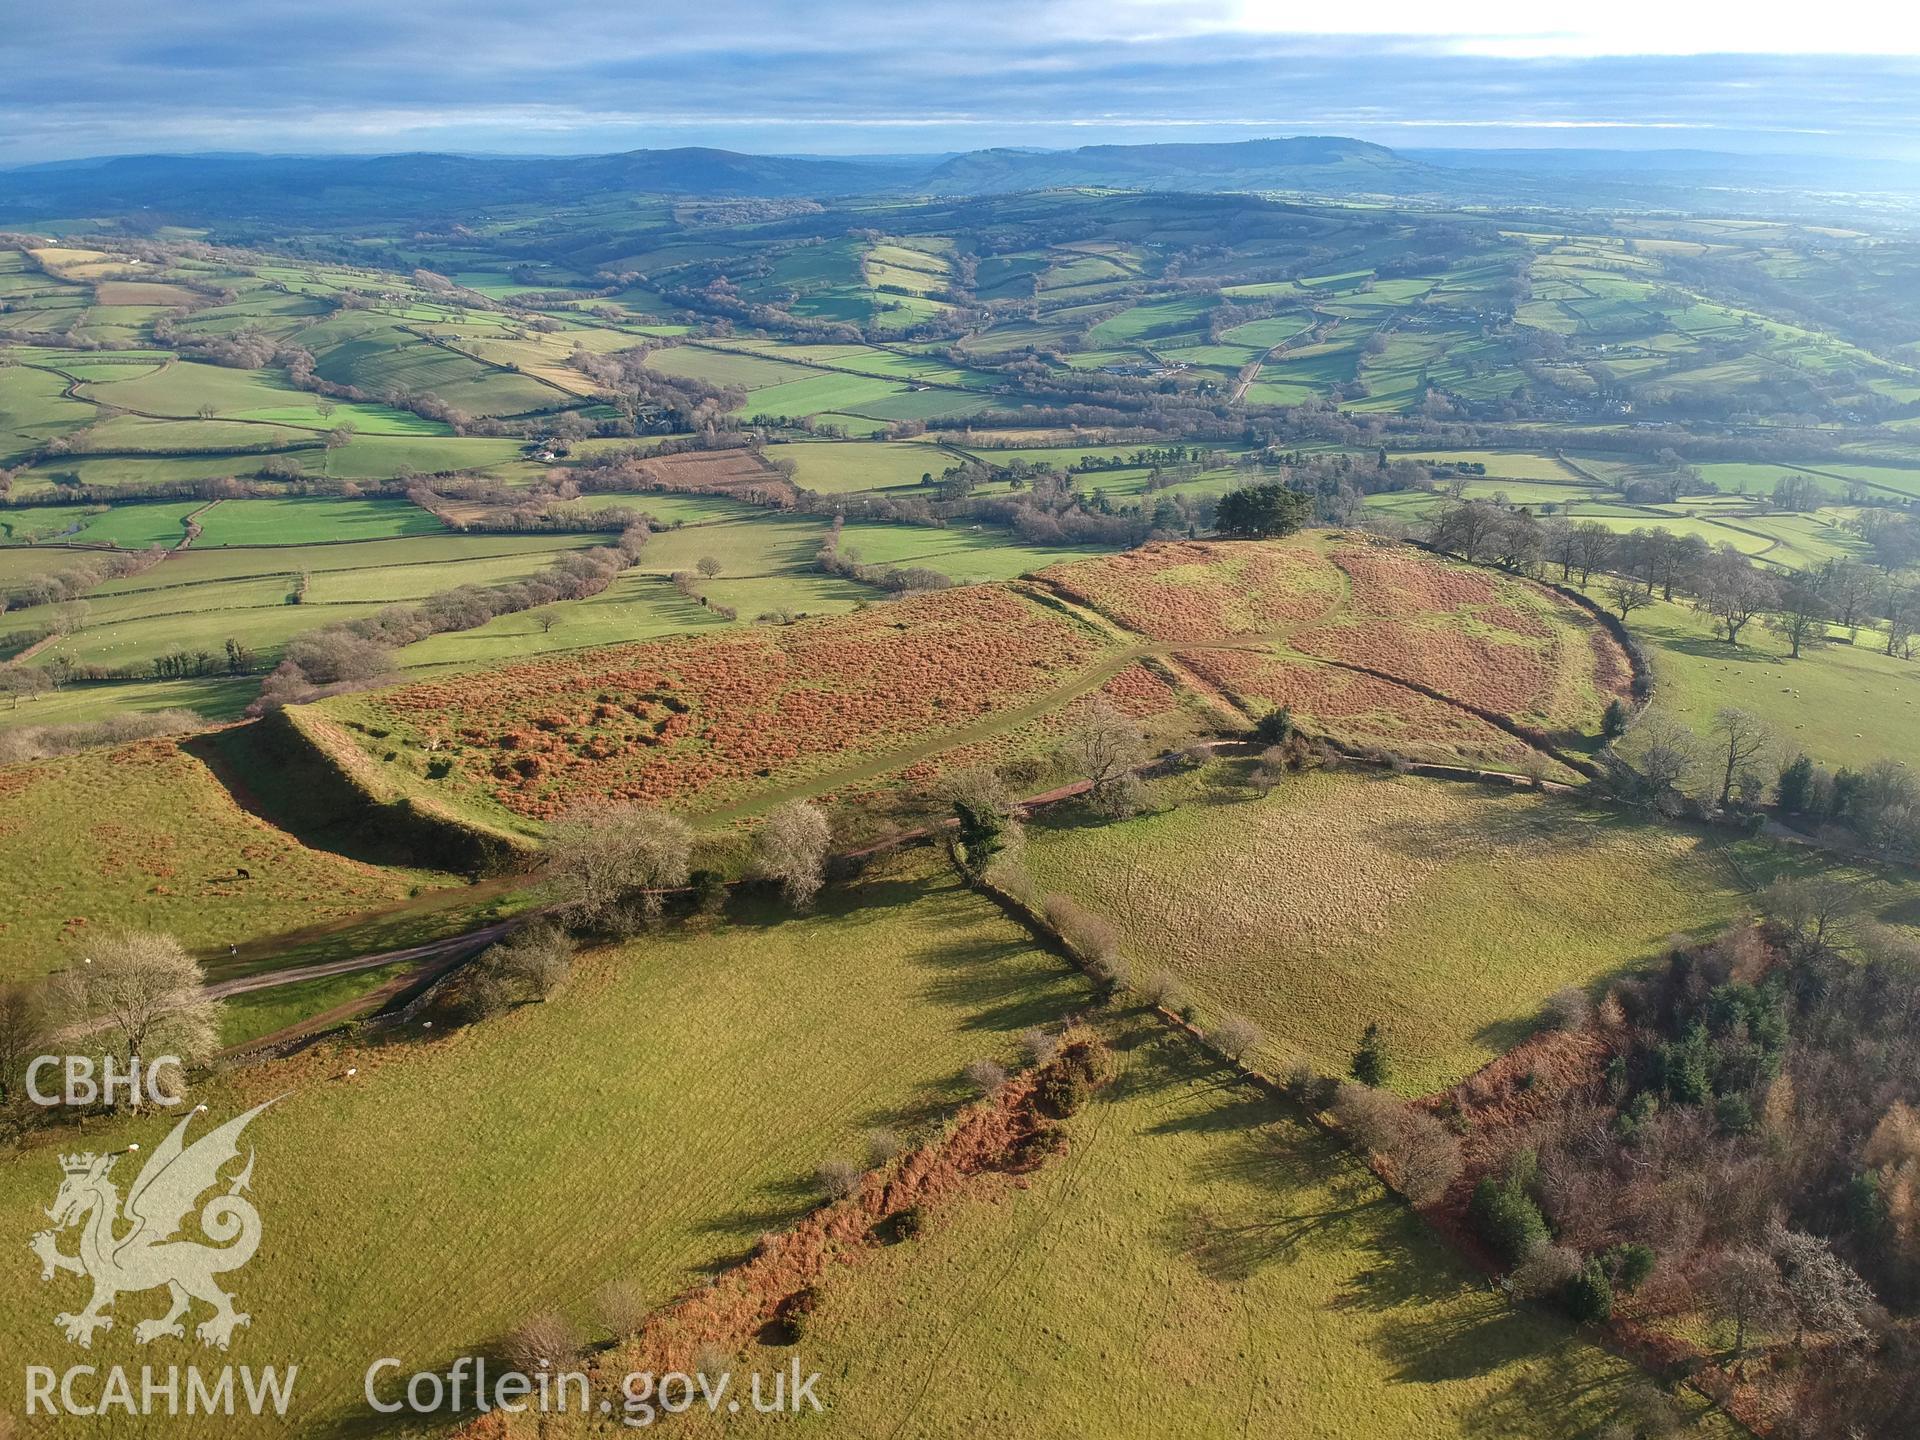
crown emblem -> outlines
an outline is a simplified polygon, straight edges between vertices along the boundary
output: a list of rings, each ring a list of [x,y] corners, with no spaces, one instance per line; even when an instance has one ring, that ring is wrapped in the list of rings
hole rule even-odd
[[[92,1152],[70,1154],[60,1154],[59,1161],[61,1168],[66,1174],[75,1175],[89,1173],[97,1158],[96,1154]]]

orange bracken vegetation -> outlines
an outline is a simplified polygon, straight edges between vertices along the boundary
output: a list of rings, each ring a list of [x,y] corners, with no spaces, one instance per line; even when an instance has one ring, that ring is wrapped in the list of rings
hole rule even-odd
[[[1050,568],[1039,575],[1061,593],[1090,606],[1138,633],[1159,640],[1199,640],[1265,633],[1320,616],[1339,603],[1342,579],[1319,551],[1305,545],[1267,546],[1179,541],[1149,546],[1119,555]]]
[[[760,782],[778,782],[958,729],[1025,700],[1092,662],[1103,647],[1084,627],[1000,587],[972,587],[918,597],[850,615],[552,657],[491,671],[482,687],[465,677],[418,684],[366,698],[356,705],[363,731],[399,731],[427,744],[456,787],[478,786],[515,814],[549,819],[586,794],[699,810],[724,803]]]

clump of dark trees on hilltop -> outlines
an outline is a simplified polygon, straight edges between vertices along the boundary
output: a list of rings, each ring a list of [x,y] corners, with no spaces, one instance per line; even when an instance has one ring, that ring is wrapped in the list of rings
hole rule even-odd
[[[1781,880],[1764,894],[1765,927],[1739,927],[1712,944],[1675,949],[1659,972],[1614,984],[1592,1014],[1568,1004],[1559,1017],[1601,1041],[1604,1061],[1592,1080],[1570,1085],[1484,1151],[1469,1220],[1509,1269],[1510,1288],[1567,1304],[1581,1320],[1605,1320],[1617,1306],[1638,1319],[1704,1314],[1717,1322],[1707,1346],[1712,1367],[1695,1376],[1711,1391],[1745,1383],[1773,1391],[1784,1417],[1771,1433],[1797,1437],[1907,1434],[1920,1407],[1920,1344],[1912,1325],[1920,1293],[1920,945],[1872,922],[1844,880]]]

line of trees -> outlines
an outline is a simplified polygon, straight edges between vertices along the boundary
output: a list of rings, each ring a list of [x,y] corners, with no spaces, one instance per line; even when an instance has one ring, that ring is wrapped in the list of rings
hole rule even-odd
[[[949,588],[954,582],[942,572],[926,566],[897,566],[890,564],[865,564],[860,561],[857,551],[843,544],[844,516],[836,515],[825,543],[817,554],[816,563],[826,573],[872,585],[893,593],[902,594]]]
[[[1677,534],[1657,525],[1619,534],[1597,521],[1574,521],[1560,515],[1541,519],[1526,511],[1475,500],[1448,506],[1432,521],[1428,540],[1438,549],[1473,562],[1586,587],[1598,580],[1603,599],[1623,619],[1652,602],[1683,600],[1707,617],[1726,644],[1735,647],[1756,619],[1781,636],[1793,659],[1827,642],[1833,625],[1845,629],[1851,644],[1868,625],[1885,626],[1880,641],[1885,654],[1911,660],[1916,629],[1920,624],[1920,588],[1907,572],[1906,538],[1920,536],[1908,517],[1881,517],[1865,523],[1881,540],[1882,563],[1870,565],[1849,557],[1835,558],[1813,571],[1781,575],[1759,566],[1730,544],[1713,547],[1697,535]]]
[[[142,551],[79,551],[59,570],[31,575],[0,593],[0,616],[11,610],[76,602],[89,591],[109,581],[137,574],[160,562],[167,553],[165,547],[156,545]]]

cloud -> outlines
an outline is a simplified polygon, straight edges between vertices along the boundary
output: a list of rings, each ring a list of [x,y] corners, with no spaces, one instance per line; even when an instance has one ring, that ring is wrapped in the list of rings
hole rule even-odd
[[[695,143],[774,151],[940,150],[987,144],[1038,144],[1316,132],[1413,143],[1531,143],[1658,136],[1663,143],[1751,149],[1827,136],[1864,151],[1906,150],[1920,133],[1920,64],[1899,49],[1920,50],[1920,19],[1881,16],[1877,55],[1844,59],[1814,52],[1860,42],[1864,22],[1845,7],[1801,14],[1798,52],[1739,56],[1696,52],[1719,34],[1747,48],[1796,38],[1753,8],[1736,27],[1705,23],[1687,6],[1636,1],[1576,16],[1510,0],[1441,9],[1385,0],[1360,13],[1266,0],[927,0],[905,5],[867,0],[716,0],[675,10],[583,0],[331,0],[168,0],[79,0],[18,8],[9,17],[0,81],[0,162],[153,149],[570,151]]]
[[[1375,0],[1363,7],[1313,9],[1290,0],[1223,0],[1215,22],[1220,32],[1388,36],[1419,41],[1442,53],[1524,59],[1614,56],[1775,55],[1877,56],[1920,55],[1920,13],[1860,0],[1840,0],[1818,7],[1734,3],[1730,0],[1610,0],[1604,5],[1543,4],[1540,0],[1470,0],[1445,6],[1411,0]]]

